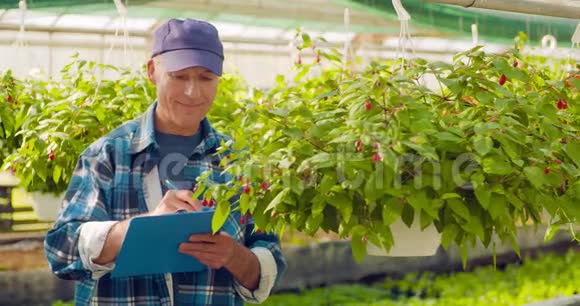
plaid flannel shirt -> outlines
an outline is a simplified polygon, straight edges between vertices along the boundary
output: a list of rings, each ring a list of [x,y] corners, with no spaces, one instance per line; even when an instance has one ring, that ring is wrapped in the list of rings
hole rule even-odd
[[[154,119],[155,101],[144,115],[121,126],[89,146],[81,155],[66,193],[62,209],[53,227],[46,235],[45,250],[50,267],[57,277],[76,281],[75,305],[226,305],[244,305],[244,300],[235,289],[233,276],[225,268],[194,273],[175,273],[173,285],[177,292],[172,303],[164,274],[112,279],[107,274],[99,278],[93,277],[92,272],[83,266],[78,249],[80,225],[90,221],[119,221],[148,212],[147,191],[144,184],[144,176],[157,166],[157,146],[154,135]],[[184,170],[186,178],[194,180],[207,169],[212,171],[211,179],[216,182],[224,182],[229,178],[221,173],[219,163],[224,155],[214,154],[222,141],[228,141],[227,137],[215,131],[207,119],[203,119],[201,128],[203,139],[191,156]],[[231,211],[223,229],[238,241],[249,248],[262,247],[271,251],[277,267],[276,283],[285,270],[286,264],[280,248],[278,237],[274,235],[254,232],[252,219],[240,224],[240,211]]]

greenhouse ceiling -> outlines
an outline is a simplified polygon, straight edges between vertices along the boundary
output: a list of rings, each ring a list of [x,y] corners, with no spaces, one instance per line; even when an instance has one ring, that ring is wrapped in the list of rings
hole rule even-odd
[[[148,37],[161,20],[171,17],[181,18],[186,17],[203,19],[214,23],[225,40],[236,42],[257,42],[283,45],[294,36],[296,28],[302,28],[317,36],[322,36],[331,42],[343,42],[346,37],[379,45],[398,37],[400,24],[390,0],[193,0],[130,0],[120,1],[127,6],[127,18],[125,26],[113,0],[86,0],[82,1],[64,0],[27,0],[25,14],[19,9],[17,0],[0,0],[0,31],[19,31],[24,16],[23,26],[26,31],[73,33],[114,34],[116,30],[126,28],[131,36]],[[524,30],[536,44],[545,34],[555,35],[560,46],[568,47],[578,20],[501,12],[430,3],[419,0],[404,0],[403,4],[411,15],[410,30],[414,37],[428,39],[437,38],[471,40],[471,24],[477,24],[480,39],[490,43],[512,44],[515,35]],[[343,15],[345,7],[350,8],[348,33],[345,28]],[[578,6],[580,1],[572,0],[559,0],[562,5]]]

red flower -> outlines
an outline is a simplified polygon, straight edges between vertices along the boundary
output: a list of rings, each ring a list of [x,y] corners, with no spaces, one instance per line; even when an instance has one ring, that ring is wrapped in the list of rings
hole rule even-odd
[[[263,181],[261,185],[262,190],[266,191],[267,189],[268,191],[269,185],[266,181],[265,181]]]
[[[53,151],[51,150],[48,157],[49,160],[52,161],[55,159],[55,155]]]
[[[381,156],[377,153],[373,155],[373,161],[377,163],[381,161]]]
[[[503,86],[506,83],[507,79],[507,78],[503,73],[500,78],[498,83]]]
[[[368,112],[369,111],[372,109],[372,103],[369,101],[368,100],[365,104],[365,108]]]
[[[545,174],[550,174],[550,169],[549,168],[545,168],[544,171]]]

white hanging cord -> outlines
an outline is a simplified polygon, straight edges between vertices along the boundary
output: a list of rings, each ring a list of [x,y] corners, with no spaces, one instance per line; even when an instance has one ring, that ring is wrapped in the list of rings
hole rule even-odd
[[[346,71],[347,65],[352,59],[353,61],[352,57],[353,53],[351,44],[350,43],[350,38],[351,34],[350,29],[350,12],[349,8],[345,8],[344,11],[344,16],[345,36],[345,40],[343,54],[343,61],[342,59],[343,67],[343,71]]]
[[[478,25],[474,23],[474,24],[471,25],[472,36],[473,46],[477,46],[478,44]]]
[[[580,22],[579,22],[576,27],[576,29],[571,39],[572,44],[572,48],[576,48],[580,47]]]
[[[129,46],[131,55],[134,55],[134,51],[132,46],[133,45],[129,43],[129,33],[127,23],[127,13],[128,11],[126,7],[122,2],[121,0],[114,0],[115,5],[118,13],[121,18],[121,23],[123,28],[124,36],[123,47],[124,61],[124,65],[127,65],[128,60],[127,53],[127,46]]]
[[[27,7],[26,0],[20,0],[18,4],[20,11],[21,15],[20,22],[20,27],[17,40],[16,42],[16,46],[21,47],[26,45],[25,42],[24,36]]]
[[[411,18],[409,14],[402,5],[400,0],[392,0],[393,6],[396,12],[401,25],[400,27],[399,44],[397,48],[397,54],[396,52],[395,60],[400,57],[402,59],[401,64],[401,74],[403,71],[405,62],[407,59],[407,43],[409,43],[413,56],[415,56],[415,52],[409,29],[409,21]]]
[[[571,41],[572,45],[570,50],[568,54],[568,62],[567,69],[570,73],[574,68],[572,64],[573,61],[572,58],[575,53],[578,52],[578,48],[580,48],[580,22],[579,22],[576,27],[575,31],[572,36]]]

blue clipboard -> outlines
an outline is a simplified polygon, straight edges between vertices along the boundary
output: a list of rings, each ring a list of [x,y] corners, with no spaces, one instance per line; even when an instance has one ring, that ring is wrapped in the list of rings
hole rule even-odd
[[[198,272],[208,268],[193,257],[178,252],[178,246],[189,239],[190,235],[195,234],[211,233],[211,226],[214,210],[188,212],[157,216],[148,216],[136,217],[130,220],[126,235],[116,260],[115,267],[111,273],[111,278],[156,274],[186,272]]]

